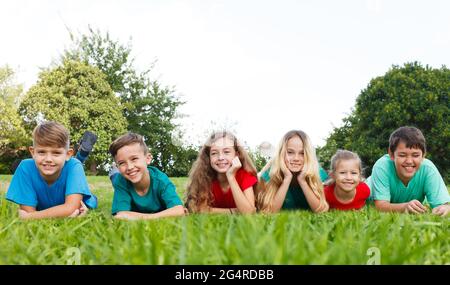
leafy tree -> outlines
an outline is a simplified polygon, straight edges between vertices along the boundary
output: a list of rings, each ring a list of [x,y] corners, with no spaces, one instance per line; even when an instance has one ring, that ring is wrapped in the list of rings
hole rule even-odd
[[[439,69],[434,69],[428,66],[423,67],[418,62],[406,63],[403,67],[393,66],[385,75],[373,79],[357,98],[355,107],[350,116],[344,119],[344,126],[335,129],[329,137],[325,146],[319,150],[321,159],[327,161],[337,148],[345,148],[357,152],[368,168],[367,175],[371,172],[371,168],[378,158],[387,152],[389,135],[398,127],[408,125],[417,127],[423,132],[427,142],[428,158],[434,162],[448,182],[450,177],[450,162],[448,158],[450,147],[450,105],[450,70],[444,66]]]
[[[10,173],[12,162],[27,153],[26,148],[21,148],[22,145],[26,145],[28,137],[27,137],[17,110],[17,104],[21,96],[23,88],[21,84],[16,84],[14,80],[14,71],[7,65],[0,68],[0,173]]]
[[[97,165],[106,163],[109,159],[108,148],[111,141],[126,131],[126,121],[122,114],[122,106],[120,102],[115,96],[104,75],[99,69],[77,61],[67,60],[60,66],[40,73],[38,83],[30,88],[20,105],[20,113],[24,121],[26,130],[30,133],[40,120],[52,120],[57,121],[68,127],[73,142],[78,141],[85,130],[91,130],[97,133],[98,139],[93,152],[89,157],[88,161],[91,171],[96,172]]]
[[[170,175],[180,174],[180,170],[176,169],[188,159],[191,150],[189,146],[184,146],[173,142],[172,138],[178,134],[178,126],[174,120],[179,117],[177,110],[184,103],[176,96],[173,88],[161,85],[158,81],[150,79],[149,75],[154,64],[143,72],[138,72],[134,65],[134,59],[131,55],[132,47],[130,43],[126,46],[110,38],[109,33],[104,34],[89,27],[89,33],[80,37],[72,36],[74,47],[65,52],[62,59],[76,59],[97,67],[104,73],[109,84],[122,103],[124,116],[128,123],[128,130],[141,134],[146,138],[147,144],[151,147],[154,158],[153,163],[163,171]]]
[[[14,70],[7,65],[0,67],[0,97],[4,102],[6,104],[10,106],[18,106],[19,101],[22,93],[23,92],[23,88],[22,84],[16,84],[14,80],[14,74],[15,76]]]

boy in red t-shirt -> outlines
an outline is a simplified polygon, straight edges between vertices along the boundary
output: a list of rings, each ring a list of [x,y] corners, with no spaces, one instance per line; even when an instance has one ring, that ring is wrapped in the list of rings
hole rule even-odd
[[[365,205],[366,201],[370,195],[370,190],[367,184],[361,181],[361,171],[362,173],[361,161],[358,155],[352,152],[344,150],[338,150],[331,160],[331,171],[330,175],[332,179],[332,183],[325,187],[324,190],[326,199],[329,204],[330,209],[347,210],[361,209]]]
[[[256,209],[255,204],[255,196],[253,186],[257,184],[257,172],[249,156],[243,147],[238,142],[235,136],[228,132],[223,131],[212,135],[201,149],[196,160],[191,169],[187,189],[185,205],[189,212],[203,212],[231,214],[236,212],[241,213],[255,213]]]

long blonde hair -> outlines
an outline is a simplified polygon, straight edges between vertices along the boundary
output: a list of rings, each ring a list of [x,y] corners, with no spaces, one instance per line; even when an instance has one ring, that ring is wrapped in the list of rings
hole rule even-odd
[[[185,201],[185,205],[189,212],[198,212],[201,210],[212,206],[213,202],[213,195],[211,189],[212,181],[217,178],[217,172],[211,167],[210,156],[211,145],[220,138],[229,138],[233,143],[234,149],[241,162],[243,169],[256,176],[257,172],[253,163],[247,152],[232,133],[225,131],[213,133],[207,140],[201,149],[196,160],[193,165],[189,173],[189,176]]]
[[[312,190],[315,196],[320,199],[319,211],[323,211],[327,209],[327,204],[323,190],[323,185],[319,173],[319,164],[316,155],[315,150],[312,145],[308,136],[302,130],[292,130],[286,133],[280,142],[275,156],[272,161],[271,169],[269,174],[270,179],[266,184],[262,178],[260,182],[263,189],[257,196],[257,208],[262,212],[271,212],[274,198],[283,181],[284,177],[282,169],[285,165],[285,159],[287,146],[287,142],[293,137],[298,136],[301,140],[303,144],[304,156],[304,162],[302,171],[306,171],[305,178],[307,183]]]

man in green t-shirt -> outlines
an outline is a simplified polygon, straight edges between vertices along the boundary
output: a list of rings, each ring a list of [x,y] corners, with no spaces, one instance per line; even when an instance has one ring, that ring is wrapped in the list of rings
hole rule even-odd
[[[426,149],[426,144],[425,139],[421,131],[414,127],[400,127],[391,134],[389,141],[388,155],[385,155],[378,160],[373,167],[372,174],[367,181],[372,193],[376,208],[381,211],[392,212],[423,213],[427,212],[427,208],[423,205],[425,198],[432,208],[432,213],[437,215],[444,216],[448,215],[450,211],[450,196],[446,186],[440,174],[434,164],[430,160],[425,159]]]

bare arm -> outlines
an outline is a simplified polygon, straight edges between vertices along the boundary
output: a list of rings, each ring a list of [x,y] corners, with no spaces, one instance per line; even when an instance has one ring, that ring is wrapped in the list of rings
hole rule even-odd
[[[328,210],[328,206],[326,203],[324,208],[322,205],[321,207],[320,202],[320,198],[315,195],[313,191],[308,184],[304,179],[299,178],[299,183],[302,190],[304,194],[308,204],[313,212],[316,213],[321,212],[325,212]]]
[[[383,212],[396,212],[405,213],[403,212],[412,213],[425,213],[427,210],[427,208],[421,204],[418,200],[413,200],[409,202],[405,203],[390,203],[389,201],[381,200],[375,200],[375,205],[377,209]]]
[[[253,187],[250,187],[242,191],[239,185],[236,180],[235,176],[227,175],[228,180],[232,193],[237,209],[240,213],[247,214],[254,213],[256,212],[254,192],[253,191]]]
[[[142,213],[130,211],[121,211],[117,213],[114,217],[118,219],[126,219],[130,220],[139,219],[154,219],[168,217],[180,216],[184,216],[185,215],[184,208],[181,204],[176,206],[172,207],[156,213]]]
[[[38,211],[33,207],[21,205],[19,211],[19,217],[25,219],[38,219],[49,218],[64,217],[68,217],[81,207],[82,195],[80,194],[73,194],[66,196],[64,204],[56,206],[40,211]]]
[[[287,193],[293,176],[289,173],[291,175],[285,175],[284,179],[274,197],[272,205],[272,212],[275,213],[280,211],[284,202]]]

